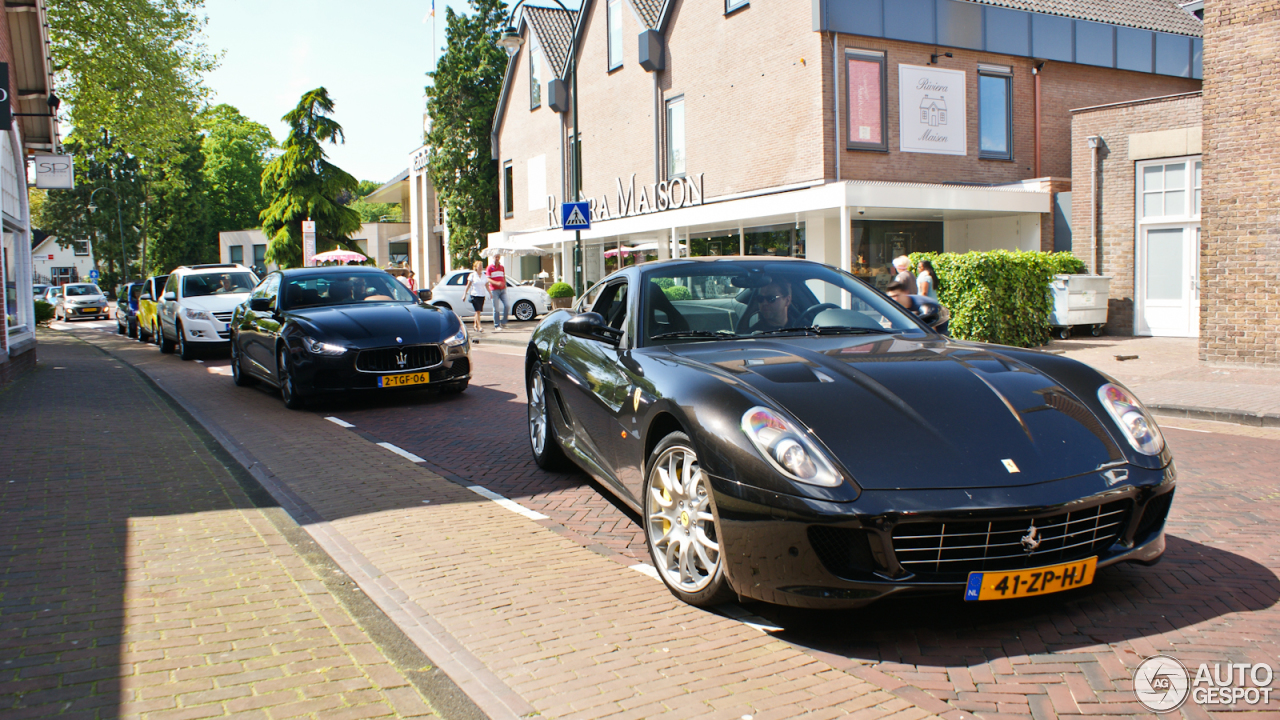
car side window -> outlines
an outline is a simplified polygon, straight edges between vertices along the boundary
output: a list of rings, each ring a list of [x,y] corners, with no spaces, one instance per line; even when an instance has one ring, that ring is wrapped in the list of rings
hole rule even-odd
[[[618,330],[622,330],[627,314],[627,285],[626,281],[611,283],[603,289],[592,306],[592,311],[600,314],[608,325]]]
[[[448,285],[453,286],[460,286],[465,284],[469,274],[469,272],[465,272],[456,274],[450,278]]]
[[[577,300],[574,306],[574,313],[588,312],[589,307],[593,309],[602,292],[606,287],[606,283],[602,282],[592,287]]]
[[[163,299],[163,295],[170,292],[174,292],[176,296],[178,283],[175,275],[169,275],[163,290],[161,294],[162,298],[155,298],[159,300]]]
[[[263,291],[263,297],[268,298],[274,305],[276,300],[282,280],[282,276],[277,273],[270,276],[259,286]]]

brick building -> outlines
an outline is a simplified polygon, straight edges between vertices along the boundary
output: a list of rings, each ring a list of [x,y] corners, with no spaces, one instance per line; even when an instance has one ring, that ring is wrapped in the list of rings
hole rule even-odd
[[[494,127],[494,158],[501,164],[502,226],[490,245],[549,249],[553,256],[512,270],[519,277],[541,269],[571,277],[571,234],[558,229],[558,205],[570,192],[575,155],[581,155],[583,199],[592,202],[593,229],[584,233],[586,280],[598,280],[611,265],[605,254],[638,246],[643,253],[802,255],[870,276],[903,251],[1070,248],[1068,237],[1055,237],[1054,208],[1072,175],[1071,109],[1201,90],[1202,22],[1170,0],[1099,3],[1086,0],[723,0],[719,3],[687,3],[682,0],[585,0],[580,13],[525,6],[516,27],[523,43],[510,62]],[[577,62],[579,131],[566,93]]]
[[[0,131],[0,222],[3,226],[3,242],[0,246],[0,268],[4,281],[0,289],[4,299],[0,306],[0,384],[6,383],[20,372],[34,366],[36,354],[31,242],[27,192],[27,162],[40,153],[47,154],[60,151],[57,122],[50,109],[56,107],[49,58],[49,45],[43,0],[9,0],[0,14],[0,61],[8,65],[8,97],[1,101],[9,105],[11,112],[23,114],[12,118],[12,128]]]

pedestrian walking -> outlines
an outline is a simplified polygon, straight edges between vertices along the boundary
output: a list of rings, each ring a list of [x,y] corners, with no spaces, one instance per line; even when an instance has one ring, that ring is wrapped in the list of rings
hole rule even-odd
[[[915,276],[910,271],[910,259],[905,255],[894,258],[893,265],[898,272],[892,282],[897,282],[902,284],[908,295],[915,295],[919,294]]]
[[[507,284],[505,274],[505,269],[502,264],[502,257],[499,253],[493,257],[493,261],[486,269],[485,273],[489,292],[493,302],[493,321],[495,332],[505,328],[509,311],[506,294]],[[501,306],[501,314],[498,313]]]
[[[473,328],[476,333],[481,333],[481,317],[487,296],[487,284],[483,275],[484,269],[483,263],[478,260],[473,263],[473,269],[468,277],[464,291],[465,298],[472,306],[474,311],[473,318]]]
[[[927,260],[921,260],[918,265],[917,270],[917,280],[918,294],[928,297],[936,301],[938,300],[938,291],[940,287],[936,272],[933,267],[931,261]]]

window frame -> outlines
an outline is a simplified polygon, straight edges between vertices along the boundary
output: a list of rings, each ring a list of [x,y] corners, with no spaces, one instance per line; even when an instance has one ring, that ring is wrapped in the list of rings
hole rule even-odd
[[[91,252],[89,240],[72,240],[73,257],[87,257],[91,255]]]
[[[1197,163],[1203,167],[1203,154],[1139,160],[1134,163],[1135,219],[1138,225],[1145,225],[1179,223],[1200,223],[1202,209],[1196,206],[1196,193],[1202,189],[1202,178],[1197,178],[1196,169]],[[1173,215],[1165,214],[1146,216],[1145,211],[1145,197],[1150,194],[1160,194],[1162,210],[1166,208],[1165,195],[1170,191],[1164,179],[1167,172],[1166,168],[1172,165],[1182,165],[1185,173],[1185,182],[1181,187],[1173,192],[1183,192],[1183,213]],[[1161,166],[1162,181],[1160,190],[1149,191],[1145,189],[1146,168]]]
[[[737,11],[750,5],[750,0],[725,0],[725,8],[724,15],[727,16]]]
[[[623,0],[606,0],[606,58],[607,72],[611,73],[621,68],[624,64],[623,51],[622,18]],[[614,50],[617,50],[617,63],[613,64]],[[615,7],[617,11],[616,28],[613,13]],[[615,48],[614,38],[615,28],[617,32],[617,44]]]
[[[513,163],[510,159],[503,163],[503,173],[502,177],[503,187],[503,218],[512,218],[514,214],[514,174]]]
[[[530,27],[530,37],[528,57],[529,65],[528,69],[530,85],[530,111],[538,110],[542,105],[541,84],[538,60],[539,48],[535,35]]]
[[[665,101],[664,106],[664,118],[665,154],[666,158],[665,167],[667,180],[686,177],[688,164],[686,136],[685,130],[687,126],[687,106],[685,102],[685,97],[683,93]],[[671,126],[671,109],[679,103],[681,109],[681,131],[680,144],[683,156],[684,169],[677,174],[674,170],[674,162]]]
[[[978,140],[979,150],[978,157],[981,159],[1014,161],[1013,132],[1013,73],[1011,68],[996,67],[979,64],[977,73],[978,81],[977,101],[978,105]],[[982,96],[983,78],[992,78],[1004,81],[1005,95],[1004,120],[1006,151],[1002,152],[987,150],[983,148],[983,100]]]
[[[229,262],[243,265],[244,251],[244,245],[230,245],[228,248]],[[240,257],[237,260],[237,250]]]
[[[852,113],[848,111],[849,98],[845,97],[844,101],[846,118],[844,124],[846,139],[845,150],[861,150],[887,153],[889,149],[887,58],[887,52],[877,50],[845,47],[844,52],[844,91],[848,94],[848,72],[850,61],[874,62],[879,64],[880,125],[881,131],[881,138],[879,142],[854,141]]]

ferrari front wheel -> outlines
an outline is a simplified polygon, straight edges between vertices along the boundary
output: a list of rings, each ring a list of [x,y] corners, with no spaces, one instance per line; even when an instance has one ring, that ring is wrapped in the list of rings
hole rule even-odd
[[[535,461],[539,468],[550,471],[566,470],[570,465],[559,443],[550,415],[548,394],[540,363],[534,362],[530,367],[528,373],[528,427],[531,446]]]
[[[736,596],[725,577],[724,556],[709,479],[701,470],[696,453],[688,436],[680,431],[666,436],[654,450],[648,462],[644,491],[645,528],[648,547],[658,574],[673,594],[688,604],[705,607],[732,601]]]

